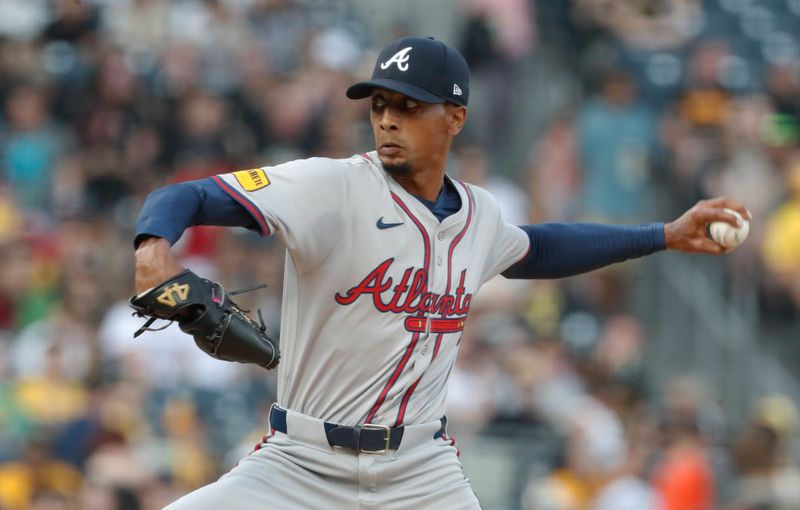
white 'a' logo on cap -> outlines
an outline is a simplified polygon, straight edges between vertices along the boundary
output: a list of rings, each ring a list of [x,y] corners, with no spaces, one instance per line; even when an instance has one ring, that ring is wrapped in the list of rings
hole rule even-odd
[[[453,95],[457,96],[461,96],[462,95],[462,91],[460,87],[456,84],[454,82],[453,91]]]
[[[409,66],[408,62],[411,57],[407,54],[414,48],[410,47],[406,47],[396,53],[387,61],[380,64],[381,69],[385,70],[393,64],[396,64],[400,71],[406,71]]]

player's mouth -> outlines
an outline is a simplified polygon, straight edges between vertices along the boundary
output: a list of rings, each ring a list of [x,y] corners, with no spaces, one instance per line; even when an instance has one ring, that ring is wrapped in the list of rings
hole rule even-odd
[[[387,156],[389,157],[398,155],[402,151],[402,147],[395,143],[391,142],[387,142],[380,145],[378,151],[381,156]]]

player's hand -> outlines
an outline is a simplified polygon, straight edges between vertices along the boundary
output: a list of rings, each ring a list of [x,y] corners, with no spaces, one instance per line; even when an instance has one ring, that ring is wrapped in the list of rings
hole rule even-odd
[[[707,237],[707,225],[716,221],[726,222],[736,227],[740,226],[736,217],[723,210],[726,208],[735,210],[744,218],[751,219],[750,213],[741,203],[724,197],[700,201],[676,220],[665,225],[665,231],[666,245],[668,249],[691,253],[723,254],[726,249]]]
[[[152,237],[141,242],[135,252],[135,290],[138,295],[160,284],[169,278],[183,271],[185,268],[179,264],[172,252],[169,242],[162,238]]]

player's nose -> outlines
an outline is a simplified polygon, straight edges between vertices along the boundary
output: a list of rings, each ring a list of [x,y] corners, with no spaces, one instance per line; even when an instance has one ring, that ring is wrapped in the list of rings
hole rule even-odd
[[[393,130],[397,130],[399,127],[399,121],[398,116],[394,113],[392,108],[387,107],[380,112],[378,122],[381,129],[388,131]]]

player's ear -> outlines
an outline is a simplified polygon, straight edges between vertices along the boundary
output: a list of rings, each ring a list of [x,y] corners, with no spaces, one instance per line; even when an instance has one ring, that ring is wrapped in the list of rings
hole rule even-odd
[[[466,107],[452,104],[447,104],[448,120],[448,134],[451,136],[457,136],[463,128],[467,118],[467,111]]]

